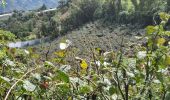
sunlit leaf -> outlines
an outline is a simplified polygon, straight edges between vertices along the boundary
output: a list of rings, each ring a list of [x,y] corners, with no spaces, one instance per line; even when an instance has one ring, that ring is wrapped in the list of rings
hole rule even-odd
[[[72,97],[68,97],[68,100],[72,100]]]
[[[0,60],[1,60],[6,57],[6,54],[4,50],[0,50]]]
[[[43,76],[44,79],[51,81],[52,79],[51,78],[47,76]]]
[[[24,52],[29,55],[31,53],[29,51],[25,49]]]
[[[37,54],[32,54],[32,58],[33,58],[37,59],[41,56]]]
[[[6,77],[0,76],[0,81],[3,80],[5,82],[9,83],[10,81],[10,79]]]
[[[36,86],[29,81],[27,80],[23,81],[24,85],[23,83],[23,88],[27,91],[31,92],[35,90]]]
[[[35,73],[33,73],[31,74],[33,78],[38,79],[36,80],[41,81],[41,75],[38,73],[33,74]]]
[[[159,13],[159,15],[162,21],[163,21],[167,22],[170,16],[170,15],[164,12],[160,12],[162,13]]]
[[[45,61],[44,66],[47,67],[54,67],[54,66],[51,62],[47,61]]]
[[[154,83],[158,84],[162,83],[158,80],[153,80]]]
[[[125,72],[128,74],[126,75],[133,78],[134,77],[135,77],[134,73],[129,72]]]
[[[168,56],[170,55],[166,56],[165,60],[165,64],[168,65],[170,65],[170,56]]]
[[[157,38],[157,43],[158,45],[162,45],[167,41],[163,38],[160,38],[158,40]]]
[[[146,30],[147,34],[151,34],[155,32],[155,27],[153,26],[147,26]]]
[[[85,86],[81,86],[79,90],[80,94],[85,94],[90,92],[91,91],[91,87],[87,85],[83,85]]]
[[[165,35],[170,36],[170,31],[165,31]]]
[[[68,72],[71,68],[71,66],[69,65],[62,65],[60,68],[60,70],[64,72]]]
[[[137,54],[137,58],[139,59],[143,59],[147,56],[147,52],[145,51],[139,51]]]

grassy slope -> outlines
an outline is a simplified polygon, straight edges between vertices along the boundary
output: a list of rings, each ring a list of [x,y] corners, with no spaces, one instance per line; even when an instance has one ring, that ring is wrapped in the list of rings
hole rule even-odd
[[[101,48],[106,51],[108,51],[112,49],[115,50],[118,48],[118,45],[120,42],[122,35],[122,33],[125,39],[124,42],[124,46],[130,46],[126,44],[128,43],[132,43],[137,41],[138,40],[134,37],[137,36],[142,36],[144,33],[144,29],[141,29],[130,26],[109,25],[105,25],[100,21],[96,21],[93,23],[89,23],[79,28],[69,32],[65,35],[57,38],[53,41],[49,43],[45,43],[38,46],[35,46],[37,52],[41,54],[43,60],[45,57],[45,55],[48,51],[49,50],[48,56],[49,58],[53,58],[54,56],[54,52],[58,50],[59,50],[59,45],[60,41],[64,39],[68,39],[72,41],[72,48],[77,48],[78,51],[76,52],[75,56],[78,56],[89,59],[91,58],[91,55],[90,48]],[[94,45],[91,45],[92,44]]]

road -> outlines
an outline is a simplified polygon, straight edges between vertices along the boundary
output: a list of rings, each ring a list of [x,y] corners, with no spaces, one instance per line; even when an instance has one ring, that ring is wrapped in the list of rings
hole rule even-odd
[[[53,11],[57,10],[57,8],[53,8],[51,9],[44,10],[42,11],[36,12],[37,14],[42,13]],[[0,15],[0,18],[7,18],[11,16],[12,16],[13,12],[11,13],[9,13]],[[27,11],[24,13],[28,13],[33,11]]]
[[[7,44],[8,47],[13,48],[21,48],[35,45],[40,44],[45,42],[49,42],[51,40],[50,37],[44,37],[46,38],[37,39],[25,41],[12,42]]]

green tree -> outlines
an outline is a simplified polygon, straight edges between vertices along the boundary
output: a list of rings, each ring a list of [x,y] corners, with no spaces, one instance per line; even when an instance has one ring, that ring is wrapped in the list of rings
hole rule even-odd
[[[45,4],[44,4],[37,10],[40,11],[48,9],[47,8]]]

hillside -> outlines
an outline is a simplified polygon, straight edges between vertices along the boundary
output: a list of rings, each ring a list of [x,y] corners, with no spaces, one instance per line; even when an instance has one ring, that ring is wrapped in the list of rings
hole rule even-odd
[[[170,100],[170,31],[168,31],[168,27],[170,27],[170,0],[59,0],[57,9],[55,11],[45,12],[44,11],[34,12],[40,10],[40,9],[24,13],[21,11],[14,11],[12,15],[8,19],[0,21],[0,100]],[[24,9],[33,8],[45,2],[45,0],[36,0],[38,1],[29,0],[17,1],[17,0],[12,3],[21,6],[17,9],[24,7]],[[52,5],[52,0],[47,1]],[[20,46],[15,46],[16,43]],[[40,8],[46,8],[44,6]]]
[[[48,8],[53,8],[57,7],[58,3],[58,0],[6,0],[6,5],[4,8],[1,4],[0,9],[0,13],[9,12],[13,11],[14,10],[25,10],[23,11],[28,10],[32,10],[40,8],[44,3],[47,7]]]
[[[140,26],[135,26],[127,25],[129,26],[124,25],[120,25],[122,26],[116,24],[112,25],[111,24],[107,24],[100,20],[97,21],[88,23],[80,27],[66,33],[66,35],[57,37],[52,41],[42,44],[31,47],[29,48],[33,48],[37,51],[35,52],[41,55],[41,58],[39,58],[43,61],[47,59],[54,59],[55,57],[54,53],[59,50],[60,50],[59,43],[60,45],[60,42],[66,39],[70,40],[72,42],[71,47],[72,48],[76,48],[74,49],[78,50],[75,54],[83,58],[89,59],[91,58],[91,54],[90,49],[100,48],[105,51],[114,50],[116,51],[119,47],[119,44],[123,35],[124,41],[123,46],[124,44],[125,48],[128,48],[135,43],[143,44],[145,41],[140,40],[136,37],[143,37],[145,33],[145,31],[144,29],[139,27]],[[48,52],[48,53],[46,56],[45,54]]]

